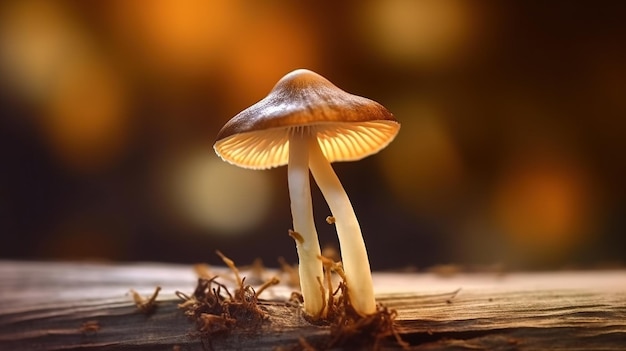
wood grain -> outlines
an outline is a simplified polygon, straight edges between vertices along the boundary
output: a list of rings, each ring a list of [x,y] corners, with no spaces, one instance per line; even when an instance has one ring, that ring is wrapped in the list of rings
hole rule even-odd
[[[0,261],[0,350],[175,350],[237,349],[242,350],[298,349],[300,336],[314,344],[328,337],[328,327],[310,325],[301,317],[298,309],[285,303],[293,288],[281,284],[263,293],[262,307],[268,312],[268,321],[255,329],[235,330],[228,335],[200,338],[193,323],[176,307],[180,301],[174,293],[178,290],[190,295],[196,285],[196,276],[191,266],[158,264],[95,264]],[[574,350],[626,350],[626,270],[493,274],[455,274],[448,277],[430,273],[375,273],[374,278],[378,301],[398,311],[397,322],[403,337],[413,350],[535,350],[539,349]],[[138,310],[129,291],[133,289],[148,297],[157,285],[163,287],[153,314],[145,314]],[[268,271],[263,278],[251,271],[241,271],[252,281],[266,279],[277,272]],[[228,278],[228,271],[223,268],[211,268],[215,272]],[[400,349],[391,340],[383,349]]]

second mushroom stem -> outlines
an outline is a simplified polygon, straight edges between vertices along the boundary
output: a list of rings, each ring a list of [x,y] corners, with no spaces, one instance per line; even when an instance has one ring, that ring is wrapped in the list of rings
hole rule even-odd
[[[329,162],[323,154],[316,137],[308,138],[309,167],[313,176],[323,195],[335,219],[335,224],[340,246],[343,267],[347,280],[349,298],[356,311],[362,314],[370,314],[376,312],[376,306],[369,262],[367,252],[358,221],[350,201],[343,187]]]

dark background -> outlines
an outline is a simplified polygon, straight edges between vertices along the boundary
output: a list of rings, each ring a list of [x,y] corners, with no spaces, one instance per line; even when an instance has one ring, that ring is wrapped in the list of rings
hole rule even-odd
[[[241,264],[260,256],[271,267],[280,255],[295,263],[295,246],[286,233],[291,226],[285,167],[267,171],[248,171],[226,164],[213,154],[212,145],[219,128],[232,116],[262,98],[283,75],[296,68],[311,68],[347,91],[377,100],[391,110],[403,125],[398,137],[385,151],[361,161],[334,165],[359,215],[374,270],[450,263],[471,267],[496,264],[512,269],[590,268],[622,265],[626,258],[626,12],[621,2],[401,0],[373,1],[121,1],[22,1],[0,3],[0,259],[220,262],[213,252],[218,248]],[[320,239],[324,245],[336,245],[334,229],[323,221],[329,212],[317,188],[312,189]]]

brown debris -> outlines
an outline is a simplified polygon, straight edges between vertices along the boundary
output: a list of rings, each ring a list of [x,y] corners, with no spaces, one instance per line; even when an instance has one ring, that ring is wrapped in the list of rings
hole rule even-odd
[[[208,279],[215,275],[212,273],[209,265],[204,263],[198,263],[193,266],[193,269],[197,276],[199,277]]]
[[[280,280],[276,277],[272,277],[272,278],[261,285],[256,292],[256,295],[257,297],[264,291],[268,288],[272,286],[276,285],[280,283]]]
[[[402,340],[394,322],[397,315],[396,311],[379,304],[375,313],[370,315],[362,316],[355,311],[347,298],[347,287],[342,281],[339,288],[341,291],[340,297],[337,301],[339,306],[335,310],[336,314],[330,324],[331,330],[331,338],[327,345],[328,348],[344,347],[351,348],[355,347],[362,348],[370,348],[373,350],[377,350],[381,347],[381,343],[389,337],[393,336],[397,344],[404,348],[408,348],[409,344]]]
[[[346,280],[341,264],[325,257],[320,257],[324,266],[324,273],[328,291],[328,298],[324,320],[330,327],[330,339],[322,345],[318,345],[320,349],[347,348],[368,349],[378,350],[385,339],[393,337],[398,345],[406,349],[409,345],[402,340],[394,321],[397,316],[396,311],[379,304],[375,313],[368,315],[362,315],[355,310],[350,302]],[[342,279],[337,288],[333,290],[331,275],[333,272],[339,275]],[[301,344],[302,348],[307,350],[311,349],[310,344]],[[320,278],[320,287],[322,283]]]
[[[162,287],[157,286],[154,292],[151,297],[147,299],[142,296],[133,289],[129,290],[133,297],[135,303],[138,309],[142,312],[146,314],[151,314],[156,307],[156,299]]]
[[[298,291],[293,291],[291,294],[287,304],[294,307],[300,306],[303,304],[304,300],[303,295]]]
[[[80,330],[82,333],[87,334],[91,333],[95,334],[102,328],[97,320],[88,320],[81,325]]]
[[[355,310],[351,304],[348,293],[349,289],[341,263],[320,255],[324,268],[324,276],[318,278],[320,293],[328,297],[319,316],[307,317],[310,322],[319,325],[327,325],[330,332],[328,337],[311,340],[301,338],[297,344],[287,348],[277,349],[302,350],[310,351],[332,349],[368,349],[377,350],[381,348],[384,341],[391,338],[401,347],[407,348],[408,344],[402,340],[394,321],[397,316],[396,311],[378,304],[376,313],[368,315],[362,315]],[[233,261],[218,251],[217,253],[235,276],[237,287],[233,294],[224,284],[217,281],[218,276],[207,278],[201,276],[191,297],[179,291],[175,293],[182,301],[179,306],[189,318],[195,321],[198,331],[204,336],[226,334],[237,328],[257,328],[269,318],[265,310],[258,306],[258,297],[263,291],[279,282],[277,277],[267,281],[256,290],[242,278],[239,270]],[[301,306],[303,302],[301,293],[294,292],[287,304],[294,307]],[[284,272],[298,272],[292,266],[287,264],[284,259],[279,259]],[[333,274],[342,281],[333,283]]]
[[[179,304],[179,308],[183,309],[185,314],[196,322],[197,329],[205,336],[217,334],[226,334],[235,328],[242,328],[257,327],[267,319],[267,315],[258,305],[258,293],[249,285],[245,284],[245,277],[240,279],[240,273],[233,261],[218,251],[217,253],[231,270],[237,282],[238,287],[232,294],[224,284],[216,282],[217,276],[208,279],[200,277],[194,293],[189,296],[177,290],[176,294],[183,302]],[[262,286],[259,292],[272,285],[277,284],[278,280],[274,278]]]
[[[212,334],[229,331],[236,323],[236,319],[231,318],[224,316],[219,316],[207,313],[201,313],[198,321],[199,323],[198,329],[202,332],[208,334]]]
[[[240,277],[240,273],[233,261],[218,250],[217,249],[216,253],[222,260],[231,270],[233,273],[235,277],[236,282],[240,285],[240,289],[243,285],[243,281]]]
[[[289,236],[293,238],[296,241],[301,244],[304,243],[304,239],[301,234],[297,232],[290,229],[288,232]]]
[[[336,246],[326,244],[322,249],[321,253],[324,258],[326,258],[330,259],[334,261],[340,261],[341,257],[340,252]]]

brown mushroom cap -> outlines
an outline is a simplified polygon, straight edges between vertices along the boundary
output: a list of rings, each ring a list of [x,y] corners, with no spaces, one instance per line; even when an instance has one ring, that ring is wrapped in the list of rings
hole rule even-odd
[[[218,134],[214,149],[219,156],[226,161],[244,168],[259,169],[273,168],[287,164],[289,137],[291,133],[309,133],[316,136],[323,153],[329,162],[357,160],[378,152],[389,144],[399,131],[400,124],[386,108],[372,100],[345,92],[320,75],[305,69],[298,69],[283,77],[266,97],[238,114],[226,123]]]

